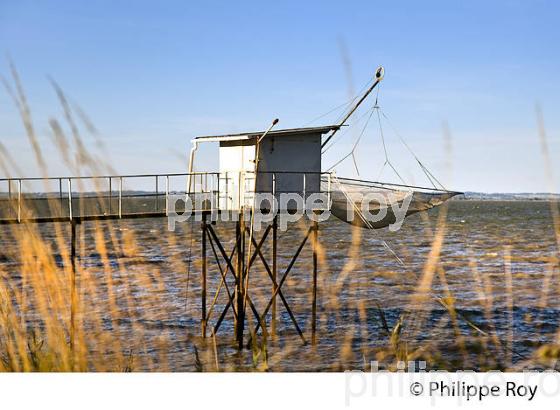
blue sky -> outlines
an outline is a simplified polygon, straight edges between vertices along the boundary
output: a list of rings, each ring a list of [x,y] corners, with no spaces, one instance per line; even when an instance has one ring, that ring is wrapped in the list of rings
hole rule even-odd
[[[556,179],[552,186],[547,181],[537,130],[535,103],[542,105],[553,164],[560,164],[560,110],[559,2],[549,1],[292,2],[82,1],[0,1],[0,74],[9,78],[8,54],[16,64],[28,97],[39,138],[46,152],[50,175],[68,175],[52,145],[48,123],[50,117],[62,118],[61,109],[47,78],[51,76],[90,117],[105,142],[111,162],[120,173],[184,172],[191,137],[201,135],[264,129],[277,116],[283,128],[301,126],[347,100],[351,90],[358,91],[381,63],[387,70],[379,95],[380,104],[402,136],[439,179],[450,189],[495,192],[560,191],[560,169],[554,169]],[[38,175],[38,170],[14,106],[3,88],[0,93],[0,139],[28,176]],[[377,179],[384,161],[378,128],[374,122],[365,132],[357,157],[361,177]],[[415,162],[384,124],[390,158],[407,182],[426,184]],[[324,158],[325,167],[349,151],[360,127],[356,126]],[[201,151],[198,169],[216,167],[215,148]],[[339,175],[355,176],[351,161],[338,168]],[[449,124],[451,142],[444,139],[443,123]],[[395,176],[384,170],[380,178],[395,181]],[[93,137],[88,138],[89,147],[96,150]]]

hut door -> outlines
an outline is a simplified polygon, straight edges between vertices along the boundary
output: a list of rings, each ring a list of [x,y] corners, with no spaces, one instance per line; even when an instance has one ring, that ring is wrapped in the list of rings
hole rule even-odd
[[[221,209],[235,210],[239,210],[242,205],[251,206],[253,199],[254,167],[255,149],[254,145],[227,145],[220,148],[220,167],[221,173],[220,177],[221,183],[220,189],[221,205]]]

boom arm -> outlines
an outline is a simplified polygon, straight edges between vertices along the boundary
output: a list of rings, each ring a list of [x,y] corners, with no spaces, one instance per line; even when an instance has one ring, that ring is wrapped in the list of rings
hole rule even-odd
[[[379,66],[376,71],[375,76],[375,81],[348,113],[338,125],[322,144],[321,148],[324,148],[326,145],[338,131],[345,123],[348,119],[357,109],[360,105],[368,96],[373,90],[382,80],[384,76],[384,68],[381,66]]]

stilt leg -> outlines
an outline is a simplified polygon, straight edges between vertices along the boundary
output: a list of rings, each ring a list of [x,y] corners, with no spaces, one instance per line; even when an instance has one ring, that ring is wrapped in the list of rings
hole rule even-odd
[[[316,344],[316,329],[317,307],[317,255],[318,225],[318,221],[313,221],[312,241],[313,257],[313,277],[312,300],[312,344]]]
[[[71,276],[70,291],[71,295],[70,302],[70,347],[72,352],[74,352],[75,344],[75,327],[76,305],[77,301],[76,288],[76,230],[77,222],[74,218],[71,221]]]
[[[202,261],[201,284],[201,305],[202,309],[201,318],[201,329],[202,337],[205,338],[206,336],[206,299],[207,271],[207,261],[206,257],[207,235],[207,214],[204,213],[202,217],[202,222],[201,226],[202,232]]]
[[[236,227],[237,264],[236,273],[237,278],[236,289],[237,319],[235,330],[236,335],[236,339],[240,351],[243,347],[243,338],[245,317],[244,304],[244,299],[245,293],[244,286],[245,276],[244,278],[245,266],[245,245],[244,241],[245,235],[244,216],[241,212]]]
[[[256,325],[255,330],[255,335],[258,330],[265,319],[272,305],[273,299],[280,291],[287,277],[298,258],[301,252],[308,240],[311,235],[312,228],[309,228],[305,235],[305,236],[292,258],[279,282],[277,282],[277,289],[273,294],[262,314],[260,319]],[[291,318],[304,344],[306,344],[305,338],[295,320],[295,316]],[[286,306],[287,309],[287,303]]]
[[[272,225],[272,234],[273,232],[272,241],[272,271],[273,285],[272,294],[275,295],[277,294],[277,281],[276,283],[277,275],[277,230],[278,228],[277,217],[274,217]],[[271,323],[271,336],[275,338],[276,332],[276,319],[277,315],[276,296],[274,296],[272,304]]]

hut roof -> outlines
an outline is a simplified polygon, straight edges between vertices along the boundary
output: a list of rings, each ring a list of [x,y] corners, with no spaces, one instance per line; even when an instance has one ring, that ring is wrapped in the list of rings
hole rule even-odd
[[[317,133],[324,134],[328,132],[339,128],[339,125],[328,125],[328,126],[296,128],[269,131],[268,135],[278,136],[289,135],[294,135],[317,134]],[[195,137],[195,140],[200,142],[207,141],[207,142],[214,141],[230,141],[251,139],[262,135],[265,131],[261,131],[257,132],[250,132],[231,134],[204,136]]]

